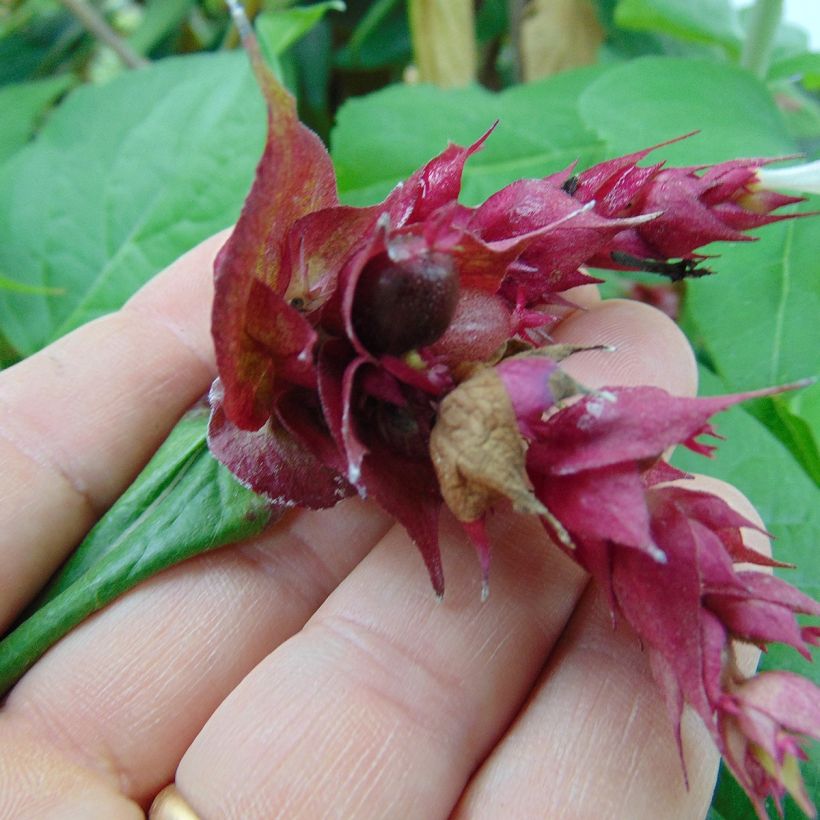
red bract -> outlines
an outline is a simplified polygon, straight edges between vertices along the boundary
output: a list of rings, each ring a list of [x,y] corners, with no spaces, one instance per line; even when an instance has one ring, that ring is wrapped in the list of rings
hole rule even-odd
[[[565,290],[592,280],[581,265],[648,267],[675,277],[692,273],[698,247],[716,239],[746,238],[742,231],[781,218],[768,212],[795,199],[758,190],[757,170],[766,160],[735,161],[708,168],[638,167],[646,151],[609,161],[583,172],[514,182],[474,209],[458,203],[463,166],[491,132],[467,148],[451,145],[373,207],[351,208],[338,204],[330,158],[316,137],[298,122],[293,101],[253,54],[253,61],[269,106],[269,138],[237,227],[216,260],[213,323],[219,378],[211,391],[210,449],[243,482],[281,506],[329,507],[351,493],[370,497],[404,525],[422,553],[436,593],[444,592],[438,542],[438,515],[445,502],[476,545],[486,586],[491,558],[483,519],[505,498],[520,512],[538,516],[557,544],[589,571],[606,590],[613,610],[628,620],[644,642],[677,726],[684,699],[698,711],[745,788],[756,799],[788,789],[800,793],[788,766],[799,751],[793,735],[818,733],[815,713],[790,721],[780,706],[791,697],[809,698],[810,684],[779,675],[743,682],[731,661],[731,640],[786,642],[805,654],[818,631],[796,625],[795,612],[818,614],[817,605],[776,578],[735,570],[735,562],[776,565],[744,547],[739,530],[752,525],[714,496],[668,483],[685,477],[660,458],[666,448],[680,443],[707,455],[713,449],[697,439],[710,431],[711,415],[753,394],[702,399],[677,398],[651,386],[586,391],[561,370],[560,361],[578,348],[539,345]]]

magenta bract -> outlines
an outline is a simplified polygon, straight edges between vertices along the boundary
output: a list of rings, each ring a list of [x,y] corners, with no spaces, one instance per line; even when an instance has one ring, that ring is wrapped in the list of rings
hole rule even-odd
[[[210,447],[243,483],[282,506],[328,507],[354,492],[371,498],[402,523],[420,550],[436,593],[445,591],[437,534],[440,509],[445,503],[475,544],[486,586],[492,551],[483,522],[501,500],[541,520],[557,545],[589,571],[606,592],[614,613],[626,618],[646,646],[677,731],[684,701],[698,712],[755,806],[787,789],[809,807],[793,762],[800,754],[799,737],[820,734],[817,688],[797,677],[773,672],[746,681],[733,662],[732,640],[787,643],[803,654],[818,641],[818,629],[797,624],[795,613],[820,614],[818,605],[779,579],[735,568],[738,562],[779,565],[744,546],[741,529],[754,526],[715,496],[685,488],[687,476],[662,460],[664,450],[679,443],[708,456],[714,448],[703,442],[711,415],[755,394],[697,399],[679,398],[653,387],[585,389],[563,373],[559,362],[576,349],[542,345],[564,290],[595,280],[580,266],[653,269],[675,278],[697,273],[698,248],[717,239],[748,239],[743,231],[786,217],[769,212],[796,199],[759,189],[757,171],[767,160],[740,160],[704,168],[640,167],[649,149],[584,170],[513,182],[474,209],[458,203],[463,167],[492,129],[467,148],[450,145],[375,206],[355,209],[338,204],[331,161],[319,140],[298,121],[293,101],[255,56],[254,65],[269,106],[269,137],[249,196],[233,233],[217,258],[213,329],[219,375],[211,394]]]

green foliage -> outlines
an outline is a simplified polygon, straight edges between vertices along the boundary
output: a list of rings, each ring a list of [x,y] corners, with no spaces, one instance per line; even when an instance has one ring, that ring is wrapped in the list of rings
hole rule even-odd
[[[620,0],[615,10],[615,23],[626,29],[661,33],[696,43],[721,46],[736,57],[740,53],[741,30],[740,21],[733,7],[722,0]]]
[[[35,131],[39,121],[55,100],[71,86],[72,82],[70,77],[63,75],[42,80],[0,87],[0,126],[0,166],[4,162],[28,141]]]
[[[330,0],[305,7],[298,7],[264,12],[256,18],[255,25],[257,35],[268,53],[276,55],[281,54],[314,27],[328,11],[344,11],[346,5],[340,0]]]
[[[599,158],[602,146],[595,133],[584,124],[577,109],[576,98],[604,69],[595,67],[566,73],[545,81],[510,88],[498,95],[476,87],[447,92],[431,86],[392,86],[376,94],[350,101],[340,112],[332,138],[332,154],[338,173],[340,194],[346,203],[360,205],[379,201],[400,180],[447,146],[449,140],[466,146],[479,138],[498,119],[500,124],[480,152],[471,159],[464,174],[464,200],[475,204],[514,179],[553,172],[580,158],[586,164]]]
[[[171,58],[143,70],[124,74],[105,86],[85,86],[73,92],[51,117],[35,142],[15,154],[0,170],[0,271],[16,282],[61,290],[60,295],[33,295],[0,290],[0,326],[12,345],[26,355],[71,329],[122,304],[141,284],[193,245],[234,221],[248,189],[264,138],[265,118],[263,104],[242,54]]]
[[[699,130],[698,135],[662,149],[658,155],[675,164],[710,162],[739,157],[761,155],[780,155],[794,152],[795,146],[782,117],[765,85],[740,68],[701,59],[658,57],[644,57],[614,67],[583,92],[579,102],[580,112],[588,127],[593,128],[606,140],[606,153],[615,155],[636,150]]]
[[[212,458],[205,439],[208,416],[207,408],[194,409],[181,421],[138,478],[85,539],[33,607],[33,614],[0,642],[0,696],[54,643],[82,620],[145,579],[189,557],[247,537],[261,531],[272,517],[267,502],[238,484],[228,470]]]

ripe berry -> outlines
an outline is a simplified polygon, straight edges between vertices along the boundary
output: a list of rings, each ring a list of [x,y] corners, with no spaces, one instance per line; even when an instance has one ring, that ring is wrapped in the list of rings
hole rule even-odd
[[[437,340],[447,328],[453,316],[459,295],[458,277],[449,256],[435,253],[417,257],[397,263],[390,260],[385,252],[370,259],[361,272],[354,296],[352,315],[353,326],[359,340],[372,353],[398,356],[410,350],[428,345]]]

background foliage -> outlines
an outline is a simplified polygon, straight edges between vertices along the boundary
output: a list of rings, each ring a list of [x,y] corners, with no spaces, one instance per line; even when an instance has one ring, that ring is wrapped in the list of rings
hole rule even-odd
[[[303,3],[249,2],[265,51],[299,99],[301,114],[330,144],[343,200],[356,205],[374,202],[451,140],[468,144],[499,118],[500,126],[466,170],[463,200],[474,204],[515,178],[544,175],[577,161],[580,166],[698,130],[699,135],[659,150],[657,157],[692,164],[752,155],[820,155],[820,54],[809,52],[804,32],[783,24],[767,34],[751,12],[736,13],[726,0],[589,0],[596,23],[592,64],[579,67],[572,33],[538,17],[539,2],[522,16],[523,2],[488,0],[475,4],[473,30],[462,30],[472,83],[452,89],[452,69],[426,66],[422,58],[443,34],[433,24],[436,3],[418,1],[414,28],[405,1]],[[156,0],[89,3],[23,0],[0,7],[0,364],[6,367],[83,323],[120,306],[142,283],[193,245],[236,219],[264,141],[263,105],[221,3],[216,0]],[[814,375],[817,368],[820,269],[817,220],[803,219],[768,227],[757,242],[720,246],[711,265],[720,275],[686,284],[680,319],[699,355],[704,393],[753,388]],[[809,389],[734,409],[719,419],[719,430],[726,438],[713,465],[687,453],[677,455],[681,467],[717,475],[738,485],[758,506],[776,540],[776,556],[800,566],[786,575],[814,597],[818,594],[820,384]],[[749,806],[728,776],[722,776],[712,811],[715,818],[746,818]],[[534,79],[538,47],[559,52],[569,42],[561,72]],[[773,651],[764,663],[818,675],[792,651]],[[77,6],[90,7],[107,32],[90,34],[79,20]],[[220,489],[243,516],[256,502],[223,483]],[[610,296],[634,293],[625,277],[615,276],[605,286]],[[805,768],[815,803],[820,797],[817,764]],[[522,35],[537,22],[547,34],[535,43]],[[820,210],[817,198],[800,208]],[[81,556],[84,573],[94,552]]]

